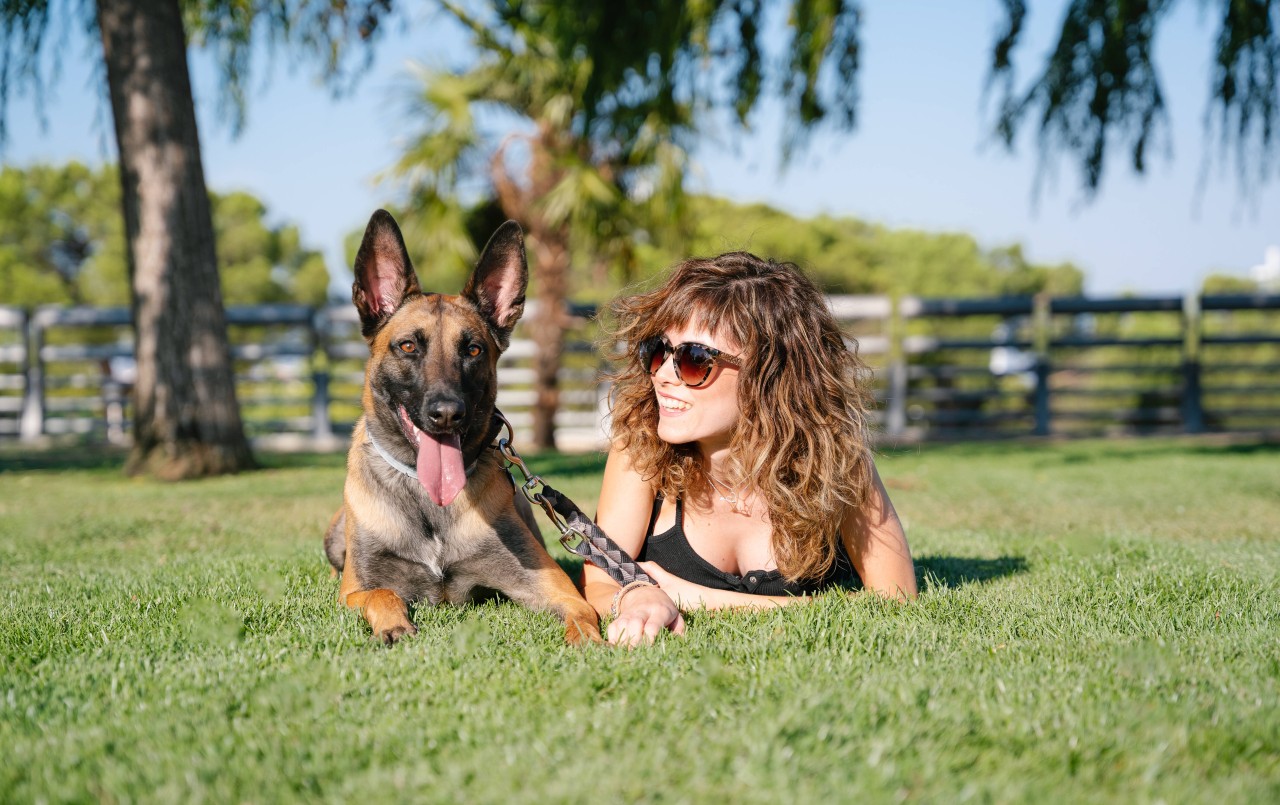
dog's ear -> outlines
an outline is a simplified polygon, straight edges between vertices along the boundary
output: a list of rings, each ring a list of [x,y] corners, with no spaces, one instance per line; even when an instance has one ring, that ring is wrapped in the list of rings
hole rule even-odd
[[[476,268],[463,290],[463,296],[473,302],[489,323],[501,348],[507,348],[511,331],[523,313],[528,279],[528,271],[522,230],[516,222],[507,220],[493,235],[483,251]]]
[[[363,335],[369,339],[411,295],[422,293],[420,285],[407,253],[401,232],[393,217],[387,211],[379,209],[372,215],[355,259],[354,268],[355,280],[352,291],[353,302],[360,314]]]

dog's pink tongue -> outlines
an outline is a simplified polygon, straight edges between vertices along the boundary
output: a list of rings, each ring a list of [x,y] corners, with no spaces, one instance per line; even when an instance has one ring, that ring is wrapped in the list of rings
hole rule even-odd
[[[420,483],[433,501],[440,506],[448,506],[465,485],[466,479],[460,447],[460,438],[456,435],[433,436],[423,432],[418,451],[417,472]]]

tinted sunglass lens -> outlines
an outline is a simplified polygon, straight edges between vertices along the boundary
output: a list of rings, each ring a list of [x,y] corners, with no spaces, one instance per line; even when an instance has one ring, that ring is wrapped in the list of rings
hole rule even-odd
[[[648,363],[648,371],[651,375],[656,373],[660,370],[668,355],[667,351],[659,344],[651,353]]]
[[[695,387],[701,385],[709,376],[715,362],[715,358],[707,348],[702,345],[690,343],[681,345],[676,351],[676,364],[681,381],[688,386]]]
[[[646,340],[640,347],[639,352],[640,363],[650,375],[655,374],[661,367],[670,353],[669,348],[665,341],[659,337]]]

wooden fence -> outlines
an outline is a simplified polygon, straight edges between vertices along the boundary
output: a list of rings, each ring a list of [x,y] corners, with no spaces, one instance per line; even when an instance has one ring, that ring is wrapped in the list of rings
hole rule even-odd
[[[937,299],[832,296],[831,307],[871,368],[881,432],[893,440],[1175,432],[1280,430],[1280,294],[1182,297]],[[352,307],[276,306],[229,308],[228,319],[244,421],[257,445],[268,448],[326,449],[341,445],[357,417],[366,348]],[[128,310],[48,307],[30,312],[0,306],[0,436],[35,441],[49,435],[72,434],[119,443],[128,441],[132,340]],[[607,389],[599,379],[604,365],[592,346],[596,335],[589,307],[576,306],[560,381],[562,406],[557,419],[557,440],[568,449],[595,449],[604,443]],[[534,345],[518,332],[502,361],[499,403],[519,431],[531,422]]]

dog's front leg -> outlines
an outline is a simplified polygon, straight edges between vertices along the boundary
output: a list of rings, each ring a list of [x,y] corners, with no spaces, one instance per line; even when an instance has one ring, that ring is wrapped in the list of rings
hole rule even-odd
[[[479,585],[496,590],[530,609],[553,613],[565,623],[565,639],[571,646],[589,642],[603,642],[597,612],[582,597],[568,576],[548,553],[540,538],[534,536],[520,523],[498,532],[505,550],[490,551],[491,557],[474,571]]]
[[[532,595],[527,599],[518,599],[519,591],[512,591],[511,596],[532,608],[550,611],[565,622],[565,641],[572,646],[588,642],[602,643],[599,618],[594,608],[584,600],[562,568],[548,556],[549,567],[538,568],[532,572]]]
[[[348,607],[359,610],[369,624],[375,636],[389,645],[407,635],[417,634],[417,629],[409,619],[407,604],[398,594],[387,588],[367,590],[361,589],[355,566],[348,552],[340,590],[340,599]]]

